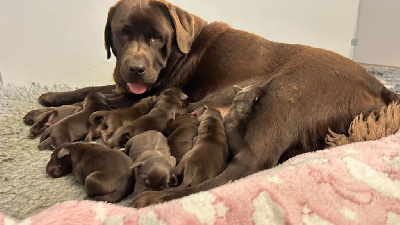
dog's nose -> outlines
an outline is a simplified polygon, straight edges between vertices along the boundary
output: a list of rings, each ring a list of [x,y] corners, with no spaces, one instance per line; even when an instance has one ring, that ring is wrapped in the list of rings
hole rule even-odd
[[[145,69],[146,67],[145,63],[136,61],[131,61],[133,62],[129,62],[128,65],[129,71],[132,73],[142,75],[145,73]]]

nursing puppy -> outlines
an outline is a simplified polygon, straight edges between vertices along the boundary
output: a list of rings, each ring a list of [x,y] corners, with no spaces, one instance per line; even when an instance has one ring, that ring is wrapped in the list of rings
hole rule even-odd
[[[131,107],[125,108],[121,108],[110,111],[107,110],[99,111],[92,113],[89,118],[89,122],[91,125],[91,130],[84,141],[91,142],[93,138],[99,137],[101,135],[103,142],[107,145],[109,145],[108,137],[114,133],[119,127],[125,126],[130,124],[138,118],[148,113],[154,106],[157,100],[158,96],[151,96],[140,100]]]
[[[282,43],[268,40],[255,34],[235,29],[224,23],[218,22],[208,23],[202,19],[166,1],[154,0],[119,0],[109,11],[104,36],[108,59],[113,53],[116,58],[114,76],[116,93],[132,96],[146,97],[172,87],[180,87],[188,96],[189,108],[192,109],[205,104],[212,108],[229,108],[235,95],[231,88],[234,84],[244,87],[252,84],[261,86],[263,93],[255,106],[244,137],[243,145],[224,171],[216,177],[201,184],[178,191],[145,192],[136,197],[134,207],[141,207],[174,199],[213,188],[263,170],[276,166],[280,157],[287,152],[297,150],[308,152],[324,148],[328,126],[335,133],[345,133],[351,121],[359,114],[367,115],[371,112],[398,100],[399,96],[389,90],[364,68],[352,60],[327,50],[302,45]],[[83,100],[87,89],[60,93],[44,93],[38,100],[43,104],[49,106],[72,103]]]
[[[226,116],[224,117],[223,122],[225,129],[228,147],[230,155],[232,156],[237,154],[242,146],[245,133],[253,111],[253,108],[262,93],[261,87],[254,85],[250,85],[244,88],[234,85],[233,88],[236,94],[232,102],[232,104]]]
[[[137,119],[130,125],[124,126],[118,129],[117,130],[112,137],[112,140],[109,147],[113,148],[124,145],[131,137],[149,130],[155,130],[160,132],[164,131],[166,127],[168,122],[175,118],[176,115],[182,114],[187,111],[183,107],[187,99],[187,95],[183,93],[180,88],[173,87],[169,88],[161,93],[153,109],[147,114]]]
[[[30,111],[23,117],[23,121],[28,125],[33,125],[39,116],[44,113],[49,112],[55,109],[55,107],[43,107],[45,108],[35,109]]]
[[[47,128],[56,123],[62,119],[68,116],[80,111],[82,108],[81,106],[69,105],[64,105],[50,111],[40,114],[35,121],[35,122],[30,129],[30,138],[34,138],[43,133]]]
[[[170,185],[171,180],[177,180],[172,178],[172,169],[175,167],[176,163],[175,157],[171,156],[170,149],[167,142],[167,138],[161,133],[157,131],[151,130],[132,137],[126,144],[125,153],[134,161],[134,165],[132,167],[135,179],[134,196],[138,195],[144,191],[158,191],[163,189]]]
[[[96,111],[108,109],[107,100],[104,95],[98,92],[92,92],[86,97],[81,111],[67,117],[50,127],[42,134],[38,148],[42,150],[48,148],[53,149],[62,144],[84,139],[89,131],[89,126],[88,119],[91,114]]]
[[[177,163],[179,163],[184,154],[185,154],[192,148],[194,143],[194,139],[198,133],[198,122],[196,117],[186,114],[182,115],[176,117],[176,118],[167,124],[166,131],[168,144],[171,149],[171,153],[176,159]]]
[[[197,185],[216,176],[221,173],[226,162],[228,151],[225,132],[221,113],[215,109],[207,109],[202,115],[198,117],[199,122],[198,133],[194,147],[183,156],[180,162],[173,171],[173,174],[178,177],[183,175],[183,183],[176,188],[183,189],[189,186]]]
[[[85,185],[85,191],[89,197],[100,201],[115,202],[119,201],[132,192],[133,187],[131,166],[133,165],[133,161],[122,152],[109,149],[102,145],[87,143],[69,143],[59,146],[54,150],[46,167],[46,172],[51,176],[55,178],[63,176],[72,172],[74,177],[78,183]]]

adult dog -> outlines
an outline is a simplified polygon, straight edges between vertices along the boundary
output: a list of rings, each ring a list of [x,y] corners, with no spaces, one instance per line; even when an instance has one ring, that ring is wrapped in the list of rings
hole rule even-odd
[[[232,85],[245,86],[252,84],[260,85],[263,93],[255,107],[244,137],[244,143],[227,167],[220,175],[201,184],[178,191],[171,189],[158,192],[145,192],[133,199],[133,206],[140,207],[169,200],[212,188],[276,165],[280,156],[291,151],[306,152],[322,148],[328,128],[337,133],[344,133],[354,117],[361,113],[365,115],[390,103],[398,100],[398,96],[386,88],[360,65],[346,58],[332,52],[306,46],[273,42],[247,32],[236,30],[221,22],[209,23],[165,1],[159,0],[120,0],[110,9],[105,30],[105,44],[109,58],[113,52],[117,59],[114,75],[116,84],[115,93],[136,96],[147,96],[173,86],[181,87],[192,103],[189,108],[193,109],[204,104],[210,108],[221,107],[229,107],[234,96]],[[102,86],[63,93],[47,93],[41,96],[39,100],[46,105],[70,104],[84,97],[92,89],[100,90]],[[107,86],[103,89],[109,92],[113,87]]]

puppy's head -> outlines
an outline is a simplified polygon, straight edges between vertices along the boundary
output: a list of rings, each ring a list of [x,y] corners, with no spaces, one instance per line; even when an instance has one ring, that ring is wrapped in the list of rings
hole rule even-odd
[[[84,108],[88,107],[90,104],[97,103],[105,105],[107,104],[107,97],[103,94],[99,92],[92,92],[88,94],[84,100],[83,107]]]
[[[259,98],[262,94],[262,89],[258,86],[254,85],[250,85],[244,88],[240,88],[239,86],[234,85],[233,87],[234,91],[236,94],[234,99],[233,102],[244,102],[249,105],[253,105]]]
[[[70,153],[67,145],[61,145],[54,150],[48,163],[46,167],[46,172],[51,176],[55,178],[57,178],[65,175],[71,172],[72,170],[72,164],[70,156]]]
[[[175,157],[171,156],[167,156],[157,151],[153,151],[150,153],[142,153],[148,155],[142,158],[132,166],[136,181],[134,195],[138,194],[144,191],[155,191],[162,190],[168,186],[170,186],[170,181],[176,181],[172,177],[172,170],[176,163]]]
[[[165,1],[157,0],[120,0],[110,9],[105,30],[105,46],[107,50],[107,57],[111,58],[111,50],[117,59],[117,63],[114,73],[114,80],[119,87],[135,94],[142,94],[172,78],[160,75],[161,71],[167,67],[172,69],[176,61],[172,62],[171,58],[177,59],[188,53],[194,40],[200,32],[201,28],[205,25],[205,21],[184,11]]]

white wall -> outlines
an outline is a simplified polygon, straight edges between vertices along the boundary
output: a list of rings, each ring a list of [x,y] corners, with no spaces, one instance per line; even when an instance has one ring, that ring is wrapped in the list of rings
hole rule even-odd
[[[71,86],[103,85],[111,83],[111,76],[115,59],[107,60],[103,42],[103,31],[109,6],[114,4],[116,0],[0,0],[0,71],[5,85],[9,83],[30,86],[32,82],[48,85],[65,83]],[[350,52],[350,42],[353,36],[357,10],[357,0],[341,0],[331,1],[309,0],[248,0],[244,2],[239,0],[170,0],[176,5],[203,18],[209,22],[216,21],[224,21],[236,28],[249,31],[274,41],[304,44],[329,49],[349,58]]]

